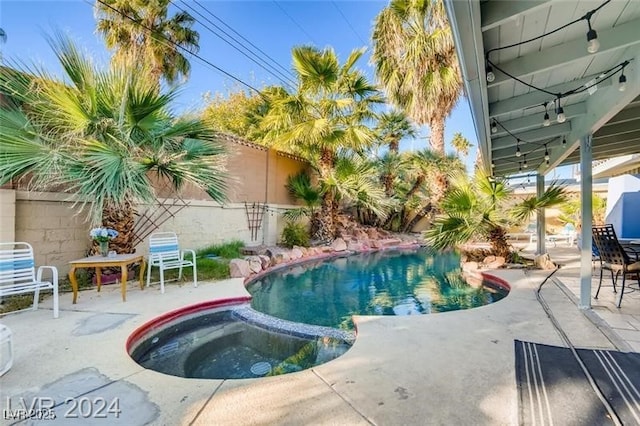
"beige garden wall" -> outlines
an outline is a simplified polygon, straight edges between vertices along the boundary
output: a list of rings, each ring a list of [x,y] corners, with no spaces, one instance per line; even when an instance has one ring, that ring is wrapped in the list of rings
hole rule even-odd
[[[10,236],[11,221],[2,221],[3,241],[26,241],[34,247],[37,265],[52,265],[58,268],[61,278],[65,277],[69,270],[68,262],[86,256],[91,244],[88,234],[91,227],[86,218],[86,214],[78,212],[79,208],[68,195],[57,193],[39,193],[22,191],[2,190],[0,201],[15,199],[14,237]],[[243,241],[247,245],[276,244],[285,222],[279,212],[293,205],[269,205],[265,213],[256,239],[252,240],[243,203],[234,203],[222,206],[212,201],[191,200],[189,206],[178,212],[155,232],[172,231],[177,232],[182,247],[197,250],[211,245],[237,240]],[[136,252],[147,255],[148,238],[136,247]]]
[[[44,265],[56,266],[61,274],[66,274],[68,270],[68,261],[86,256],[90,243],[88,235],[90,226],[85,213],[79,213],[77,205],[66,195],[58,193],[43,193],[20,191],[14,191],[16,199],[15,210],[15,241],[21,241],[30,243],[34,249],[37,266]]]

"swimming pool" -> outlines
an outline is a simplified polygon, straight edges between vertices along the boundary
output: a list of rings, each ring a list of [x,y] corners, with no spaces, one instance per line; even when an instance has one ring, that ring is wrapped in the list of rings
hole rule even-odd
[[[275,271],[249,284],[247,288],[252,296],[251,306],[258,311],[290,321],[351,330],[353,326],[351,315],[403,315],[426,314],[473,308],[493,303],[505,297],[509,292],[505,287],[485,282],[475,285],[469,284],[462,275],[459,256],[455,253],[439,253],[434,255],[425,249],[398,251],[384,251],[350,256],[290,267],[285,270]]]

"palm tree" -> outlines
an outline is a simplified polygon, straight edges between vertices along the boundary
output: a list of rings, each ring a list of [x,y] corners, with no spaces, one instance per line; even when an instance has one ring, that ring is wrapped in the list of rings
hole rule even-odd
[[[269,109],[262,118],[261,125],[265,132],[264,141],[278,148],[300,155],[308,161],[317,172],[320,185],[323,186],[321,209],[314,219],[316,232],[314,237],[325,240],[335,237],[334,217],[337,212],[338,191],[335,183],[335,167],[340,153],[344,151],[362,152],[374,143],[374,133],[367,123],[374,115],[371,107],[383,100],[374,86],[370,84],[362,72],[353,68],[364,52],[363,48],[352,52],[341,66],[334,51],[329,48],[322,50],[307,45],[293,48],[293,64],[299,87],[295,93],[289,93],[284,90],[272,92],[268,100]]]
[[[376,18],[372,37],[374,46],[372,58],[378,79],[384,88],[391,102],[401,108],[412,120],[421,125],[428,124],[431,132],[430,142],[433,149],[444,155],[444,134],[445,120],[457,102],[462,92],[462,81],[450,27],[448,23],[442,0],[391,0],[388,6],[384,8]]]
[[[16,99],[21,107],[2,110],[0,121],[0,186],[12,179],[24,179],[32,189],[41,190],[56,187],[81,196],[88,206],[92,225],[100,224],[115,227],[121,234],[112,243],[117,252],[132,252],[134,214],[136,202],[151,202],[155,200],[154,181],[168,184],[178,192],[186,183],[204,189],[215,201],[225,201],[226,177],[224,171],[224,150],[216,140],[214,131],[198,118],[173,116],[169,108],[176,95],[175,89],[161,94],[156,84],[137,68],[115,63],[109,70],[100,70],[81,54],[70,40],[59,34],[49,41],[65,72],[65,80],[56,80],[43,70],[33,75],[24,70],[0,68],[0,92]]]
[[[460,132],[456,132],[452,139],[451,144],[458,155],[465,157],[469,154],[469,151],[472,145]]]
[[[396,178],[398,168],[393,165],[399,165],[399,145],[401,140],[407,137],[415,137],[417,132],[415,128],[404,113],[400,111],[393,111],[380,114],[376,128],[381,142],[387,145],[389,152],[384,156],[380,158],[380,165],[385,169],[380,177],[385,187],[385,193],[390,197],[393,193],[393,183]]]
[[[168,19],[168,8],[171,0],[96,0],[95,13],[97,21],[97,32],[103,36],[109,49],[115,49],[114,61],[146,62],[153,78],[158,82],[162,76],[170,84],[175,83],[181,76],[188,77],[190,70],[190,65],[183,52],[197,53],[199,49],[199,34],[190,28],[196,20],[188,13],[182,10]]]
[[[541,197],[532,196],[510,208],[506,207],[511,193],[505,181],[494,178],[478,170],[473,179],[463,174],[457,177],[452,188],[447,194],[442,203],[444,214],[436,218],[434,226],[425,232],[426,241],[435,249],[452,248],[477,238],[487,239],[490,243],[493,254],[507,258],[511,252],[511,248],[506,239],[507,227],[511,221],[524,222],[538,209],[551,207],[566,202],[566,192],[564,188],[555,184],[550,185]]]
[[[464,166],[460,160],[456,155],[443,155],[430,149],[425,149],[411,154],[406,158],[407,168],[407,175],[413,183],[405,196],[408,201],[417,195],[418,191],[428,182],[429,193],[427,199],[420,197],[416,200],[414,209],[415,213],[411,221],[404,214],[402,232],[411,231],[416,224],[423,218],[433,211],[437,210],[440,203],[444,196],[449,185],[449,181],[452,176],[461,172],[464,170]]]
[[[379,134],[380,141],[388,146],[389,151],[397,154],[399,151],[399,144],[401,140],[407,137],[416,137],[416,129],[405,114],[402,111],[395,111],[381,113],[376,127],[376,130]]]

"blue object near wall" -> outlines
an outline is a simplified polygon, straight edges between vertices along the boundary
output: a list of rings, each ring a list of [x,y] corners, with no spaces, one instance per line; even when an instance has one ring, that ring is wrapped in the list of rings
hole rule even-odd
[[[629,239],[640,238],[640,222],[639,218],[640,210],[640,192],[626,192],[622,193],[611,209],[606,218],[606,223],[612,223],[619,239]]]

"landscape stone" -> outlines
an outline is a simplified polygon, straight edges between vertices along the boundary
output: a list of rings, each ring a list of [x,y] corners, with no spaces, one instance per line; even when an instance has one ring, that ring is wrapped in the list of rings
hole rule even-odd
[[[243,259],[232,259],[229,263],[230,275],[233,278],[245,278],[251,275],[251,270],[249,264],[249,262]]]
[[[341,238],[337,238],[332,242],[331,247],[334,251],[339,252],[347,250],[347,245],[345,241]]]

